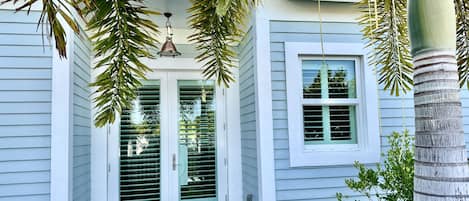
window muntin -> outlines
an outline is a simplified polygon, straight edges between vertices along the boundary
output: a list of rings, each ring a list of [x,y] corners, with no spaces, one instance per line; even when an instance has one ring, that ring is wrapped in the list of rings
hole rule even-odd
[[[356,108],[358,104],[356,85],[357,74],[355,69],[357,61],[354,59],[328,59],[324,60],[320,59],[302,59],[302,75],[303,91],[302,98],[304,143],[305,145],[324,144],[357,144],[357,119]]]

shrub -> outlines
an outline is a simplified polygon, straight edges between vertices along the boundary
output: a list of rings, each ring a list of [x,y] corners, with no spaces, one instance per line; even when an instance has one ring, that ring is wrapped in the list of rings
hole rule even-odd
[[[390,145],[390,149],[386,154],[381,154],[385,159],[382,164],[380,162],[375,169],[367,167],[357,161],[355,162],[354,166],[359,171],[357,179],[346,179],[345,182],[349,188],[365,196],[369,199],[384,201],[406,201],[413,200],[413,187],[414,165],[414,158],[413,137],[411,137],[406,129],[402,134],[394,131],[388,138]],[[337,192],[336,196],[339,201],[349,197]]]

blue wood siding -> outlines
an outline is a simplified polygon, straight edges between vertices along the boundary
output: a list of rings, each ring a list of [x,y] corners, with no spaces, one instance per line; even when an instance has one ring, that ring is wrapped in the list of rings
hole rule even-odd
[[[73,151],[73,201],[87,201],[91,200],[90,196],[91,188],[91,136],[91,111],[90,88],[88,85],[91,79],[91,48],[88,40],[75,34],[74,40],[72,64],[73,68]]]
[[[465,137],[466,148],[468,152],[467,152],[469,157],[469,91],[465,86],[462,90],[461,88],[461,98],[463,110],[462,111],[464,127]]]
[[[257,155],[256,118],[256,112],[255,99],[256,95],[255,88],[255,70],[256,66],[255,55],[255,43],[253,29],[249,29],[245,37],[242,41],[239,47],[239,72],[240,94],[241,145],[242,163],[243,193],[243,199],[245,199],[248,194],[252,194],[254,201],[258,201],[258,169],[257,164],[258,160]]]
[[[50,186],[51,106],[51,81],[52,51],[47,39],[42,39],[41,31],[36,32],[37,26],[37,20],[40,13],[32,11],[28,17],[24,11],[16,13],[12,10],[0,9],[0,201],[45,201],[50,199]]]

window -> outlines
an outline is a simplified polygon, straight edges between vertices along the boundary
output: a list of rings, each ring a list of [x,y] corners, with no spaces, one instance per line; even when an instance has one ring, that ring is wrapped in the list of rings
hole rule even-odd
[[[325,57],[321,56],[320,44],[291,42],[285,44],[286,56],[286,73],[287,91],[290,164],[292,167],[307,166],[338,165],[351,164],[356,160],[366,163],[378,162],[380,153],[378,122],[377,87],[375,75],[370,68],[365,67],[366,57],[363,52],[364,48],[362,44],[347,43],[343,44],[325,43]]]
[[[324,144],[357,144],[356,129],[356,108],[359,102],[356,95],[356,80],[355,67],[357,62],[354,58],[346,59],[333,59],[323,60],[319,58],[302,59],[302,69],[303,95],[302,99],[303,117],[303,125],[304,141],[305,145]]]

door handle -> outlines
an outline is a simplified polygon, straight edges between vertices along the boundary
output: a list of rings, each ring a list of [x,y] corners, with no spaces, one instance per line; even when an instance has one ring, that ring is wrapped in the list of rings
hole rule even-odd
[[[176,161],[176,155],[177,154],[173,153],[172,158],[172,167],[173,171],[176,171],[177,164]]]

